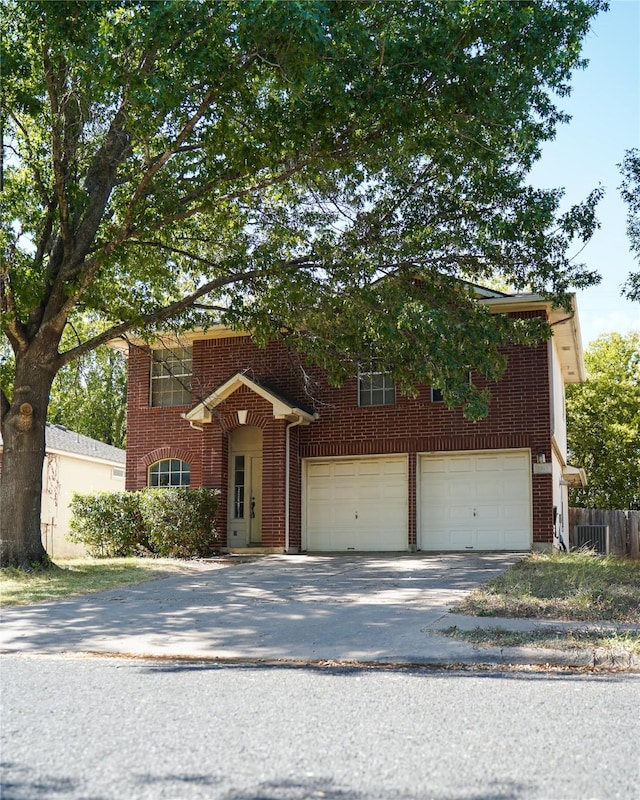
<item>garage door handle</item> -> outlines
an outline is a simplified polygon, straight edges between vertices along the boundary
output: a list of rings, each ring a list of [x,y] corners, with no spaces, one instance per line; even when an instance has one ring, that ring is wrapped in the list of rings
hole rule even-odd
[[[358,513],[356,510],[355,515],[355,519],[358,519]]]
[[[475,508],[473,510],[473,516],[475,517],[477,516],[477,512]]]

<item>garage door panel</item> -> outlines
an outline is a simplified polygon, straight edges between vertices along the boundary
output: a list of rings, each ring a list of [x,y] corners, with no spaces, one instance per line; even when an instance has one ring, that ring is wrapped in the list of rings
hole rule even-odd
[[[349,484],[344,480],[344,476],[341,476],[340,482],[332,487],[332,498],[334,502],[341,503],[351,503],[353,499],[353,492]]]
[[[386,476],[401,476],[406,477],[407,473],[407,468],[406,459],[401,459],[403,460],[385,461],[383,465],[383,474]]]
[[[356,473],[356,465],[353,464],[353,462],[342,462],[336,465],[334,471],[328,476],[331,477],[352,478]]]
[[[467,473],[472,471],[472,464],[471,459],[465,458],[461,458],[454,462],[445,462],[446,467],[446,471],[450,473]]]
[[[369,462],[362,462],[357,465],[357,473],[362,476],[372,475],[379,476],[384,473],[384,465],[376,461]]]
[[[407,522],[407,458],[403,457],[367,458],[307,463],[306,516],[307,550],[315,551],[335,551],[356,550],[366,551],[407,550],[408,543]],[[324,487],[321,494],[317,487],[319,481]]]
[[[420,504],[419,513],[421,546],[422,550],[528,550],[531,542],[531,498],[530,455],[528,451],[518,451],[511,453],[500,452],[439,456],[423,456],[420,460]]]

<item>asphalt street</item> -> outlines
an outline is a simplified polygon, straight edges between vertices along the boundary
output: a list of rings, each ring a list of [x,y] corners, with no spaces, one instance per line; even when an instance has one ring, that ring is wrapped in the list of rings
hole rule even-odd
[[[521,673],[372,668],[359,669],[277,666],[229,666],[207,662],[155,661],[18,655],[2,657],[2,800],[284,800],[511,800],[637,800],[640,776],[637,744],[640,737],[640,677],[636,675]]]
[[[452,603],[508,567],[519,556],[499,554],[378,555],[273,557],[253,561],[204,564],[198,572],[113,591],[3,611],[0,637],[2,800],[191,800],[195,798],[229,800],[508,800],[517,798],[555,800],[637,800],[640,772],[637,743],[640,738],[640,674],[560,672],[542,668],[477,670],[478,663],[546,664],[559,653],[521,649],[482,650],[440,635],[441,627],[477,623],[450,613]]]

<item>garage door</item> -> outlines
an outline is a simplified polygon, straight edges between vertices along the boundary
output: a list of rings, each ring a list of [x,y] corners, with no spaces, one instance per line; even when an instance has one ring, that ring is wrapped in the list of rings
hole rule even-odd
[[[497,451],[493,452],[452,455],[425,455],[420,458],[420,530],[421,550],[528,550],[531,546],[531,464],[529,451]]]
[[[306,465],[306,518],[307,550],[312,551],[399,551],[408,549],[407,515],[407,460],[405,456],[341,460],[308,461]]]

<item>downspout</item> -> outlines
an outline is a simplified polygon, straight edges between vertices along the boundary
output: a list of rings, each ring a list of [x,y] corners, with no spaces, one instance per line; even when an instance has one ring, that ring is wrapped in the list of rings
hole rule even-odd
[[[290,505],[289,501],[290,495],[290,429],[302,424],[304,418],[300,417],[286,426],[285,440],[285,446],[286,450],[285,455],[285,553],[289,553],[290,525]]]

